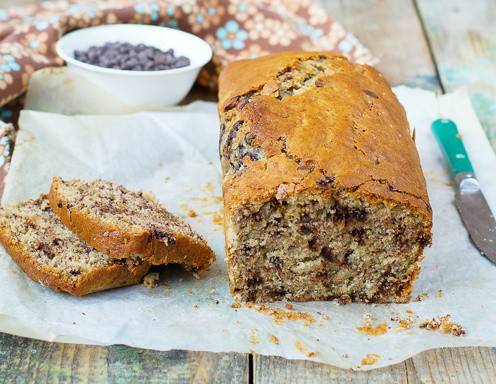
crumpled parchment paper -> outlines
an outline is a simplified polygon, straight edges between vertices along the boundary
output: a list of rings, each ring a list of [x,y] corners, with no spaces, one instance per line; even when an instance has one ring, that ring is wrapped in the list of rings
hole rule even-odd
[[[26,277],[4,251],[0,248],[0,331],[52,341],[107,345],[118,344],[161,350],[178,349],[223,352],[249,352],[322,362],[345,368],[370,369],[397,363],[419,352],[436,347],[496,346],[496,267],[478,253],[470,241],[453,204],[454,191],[440,151],[430,131],[430,122],[439,116],[450,117],[457,122],[488,201],[496,212],[496,158],[475,116],[466,93],[462,91],[438,97],[427,91],[400,87],[395,90],[408,112],[409,120],[414,128],[434,214],[433,246],[426,250],[422,271],[414,289],[413,298],[422,294],[423,300],[400,305],[377,305],[353,304],[341,306],[333,302],[295,303],[288,308],[282,303],[260,308],[232,308],[224,259],[222,221],[221,176],[218,158],[218,121],[214,104],[201,102],[167,112],[120,115],[84,115],[68,116],[27,110],[22,113],[16,147],[3,200],[4,204],[36,196],[48,190],[51,176],[112,179],[131,188],[153,192],[171,211],[184,217],[194,228],[205,236],[217,255],[217,261],[211,271],[198,280],[177,268],[167,268],[157,289],[149,289],[139,286],[117,289],[80,298],[55,293]],[[447,314],[466,329],[466,335],[459,337],[419,328],[420,321]],[[69,107],[60,106],[65,112],[78,113],[77,103]],[[36,107],[53,111],[53,107],[38,101]],[[372,332],[358,331],[368,321]],[[398,323],[402,319],[409,319],[406,327]]]

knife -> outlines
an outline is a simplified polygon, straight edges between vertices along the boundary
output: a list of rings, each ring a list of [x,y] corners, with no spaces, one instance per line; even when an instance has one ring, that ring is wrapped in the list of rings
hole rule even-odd
[[[446,119],[437,119],[432,124],[431,128],[437,140],[447,159],[455,178],[456,184],[455,204],[473,242],[480,251],[485,256],[496,265],[496,221],[486,200],[481,190],[479,182],[476,177],[471,163],[456,125],[452,120]]]

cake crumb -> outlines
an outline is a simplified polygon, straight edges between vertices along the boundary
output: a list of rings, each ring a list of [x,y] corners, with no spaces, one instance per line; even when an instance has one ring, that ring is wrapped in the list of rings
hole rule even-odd
[[[368,353],[361,361],[361,365],[372,365],[376,364],[379,361],[380,357],[379,355],[371,353]]]
[[[252,329],[248,340],[250,344],[259,344],[260,342],[259,338],[258,337],[255,329]]]
[[[416,296],[414,300],[414,301],[419,302],[423,301],[426,297],[427,299],[428,294],[427,293],[423,293],[421,294]]]
[[[398,326],[397,329],[400,330],[407,330],[412,328],[416,320],[416,316],[413,313],[413,311],[407,309],[406,312],[407,313],[406,317],[401,317],[398,315],[391,317],[391,321],[395,322]]]
[[[222,215],[218,213],[215,213],[212,218],[213,225],[214,224],[218,226],[223,226],[224,222],[224,219]]]
[[[157,272],[150,272],[144,277],[143,284],[145,287],[150,289],[155,288],[159,285],[159,273]]]
[[[212,205],[216,205],[220,204],[224,201],[223,200],[222,196],[193,196],[190,200],[202,202],[203,207],[208,207]]]
[[[308,313],[304,312],[290,311],[286,311],[280,308],[275,307],[271,307],[267,305],[261,305],[259,306],[255,306],[255,309],[259,312],[271,316],[275,324],[281,324],[285,321],[303,321],[304,325],[308,326],[315,323],[315,318]],[[246,306],[249,308],[253,307],[253,305]]]
[[[344,305],[349,304],[352,302],[350,297],[347,295],[343,295],[337,299],[337,303],[340,305]]]
[[[198,215],[195,210],[191,209],[189,209],[186,213],[189,217],[193,218],[198,216]]]
[[[270,335],[269,337],[269,341],[273,344],[279,345],[280,343],[278,338],[274,335]]]
[[[373,320],[370,314],[365,314],[363,317],[363,324],[357,327],[356,329],[361,333],[370,336],[381,336],[387,333],[388,329],[386,322],[381,323],[376,325],[373,324]]]
[[[214,191],[215,187],[214,183],[208,182],[202,186],[201,189],[203,191],[207,193],[212,193]]]
[[[294,343],[295,348],[300,352],[306,355],[306,357],[311,358],[312,358],[318,355],[320,353],[317,351],[310,351],[298,340],[297,339]]]
[[[215,226],[216,228],[214,229],[219,230],[223,229],[224,222],[223,209],[218,209],[220,210],[212,211],[204,211],[202,212],[206,215],[211,215],[212,217],[212,222]]]
[[[285,304],[285,308],[289,310],[293,310],[294,308],[293,304],[287,303]]]
[[[238,303],[233,303],[232,305],[231,303],[231,308],[236,309],[238,309],[242,306]]]
[[[436,295],[438,298],[442,298],[444,295],[444,293],[442,289],[439,289],[436,294]]]
[[[196,308],[197,310],[198,306],[197,304],[193,304],[192,306],[195,310]]]
[[[184,211],[187,216],[193,218],[198,216],[197,212],[189,207],[188,205],[183,203],[184,204],[180,204],[180,208]]]
[[[419,328],[424,329],[432,331],[436,331],[438,330],[442,333],[446,334],[450,334],[454,336],[461,336],[466,334],[465,329],[459,324],[451,322],[450,317],[452,317],[448,314],[444,316],[439,316],[435,317],[430,320],[424,320],[419,324]]]
[[[345,354],[342,354],[341,357],[346,359],[350,357],[349,356],[346,352]]]

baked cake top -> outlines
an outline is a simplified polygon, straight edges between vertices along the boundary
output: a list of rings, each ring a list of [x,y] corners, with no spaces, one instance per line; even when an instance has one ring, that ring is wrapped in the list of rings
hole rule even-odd
[[[221,154],[224,173],[224,192],[226,209],[251,202],[261,202],[307,191],[326,195],[331,188],[340,188],[373,202],[377,199],[410,206],[430,221],[431,213],[425,182],[419,159],[404,110],[382,75],[369,66],[353,64],[343,57],[324,52],[283,52],[249,60],[242,60],[229,64],[221,74],[219,82],[219,111],[221,115]]]

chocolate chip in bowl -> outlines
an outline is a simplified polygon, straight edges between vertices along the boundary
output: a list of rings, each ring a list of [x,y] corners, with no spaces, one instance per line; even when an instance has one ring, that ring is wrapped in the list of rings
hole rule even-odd
[[[131,106],[133,110],[157,110],[179,103],[187,94],[193,85],[200,70],[212,58],[212,49],[208,43],[194,35],[175,29],[150,25],[116,24],[91,27],[77,30],[63,36],[56,44],[57,53],[66,62],[70,72],[91,82],[109,92],[123,103]]]
[[[125,42],[108,42],[100,46],[92,46],[85,50],[76,50],[74,53],[74,58],[85,63],[101,67],[137,71],[151,71],[166,70],[184,67],[190,65],[190,59],[185,56],[176,56],[173,49],[169,49],[165,51],[155,47],[147,45],[141,43],[136,45]]]

